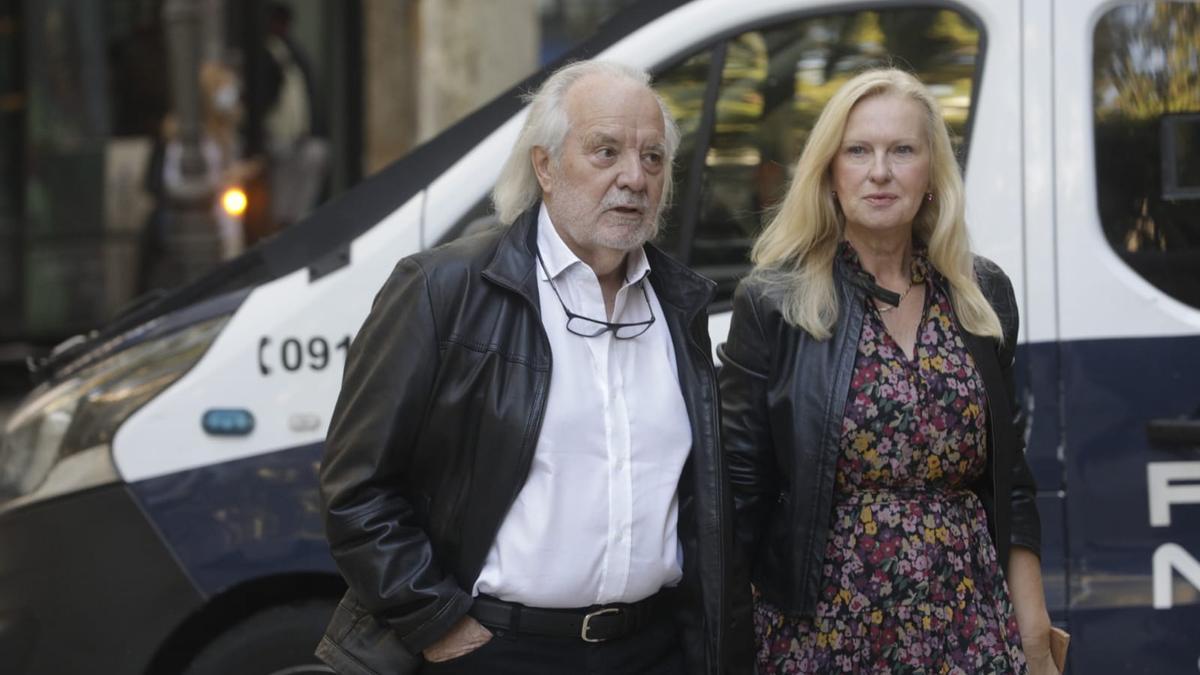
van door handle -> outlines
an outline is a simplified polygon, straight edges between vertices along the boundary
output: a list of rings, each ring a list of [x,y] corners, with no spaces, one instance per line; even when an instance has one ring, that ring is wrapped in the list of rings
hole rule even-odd
[[[1200,447],[1200,420],[1188,419],[1155,419],[1148,422],[1147,427],[1147,436],[1152,443],[1171,446],[1193,446]]]

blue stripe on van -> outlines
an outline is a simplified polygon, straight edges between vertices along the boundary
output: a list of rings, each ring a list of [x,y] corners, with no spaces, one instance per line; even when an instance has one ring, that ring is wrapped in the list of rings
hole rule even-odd
[[[1072,672],[1194,672],[1200,653],[1200,592],[1174,573],[1173,609],[1153,609],[1153,554],[1161,545],[1175,544],[1200,561],[1200,504],[1172,505],[1170,527],[1150,526],[1147,466],[1153,462],[1200,461],[1200,446],[1166,447],[1149,442],[1146,425],[1153,419],[1200,419],[1200,336],[1091,340],[1028,345],[1020,351],[1022,391],[1033,395],[1028,457],[1043,490],[1039,503],[1044,510],[1059,487],[1066,491],[1060,528],[1043,512],[1044,567],[1049,601],[1055,594],[1057,567],[1063,564],[1068,600],[1065,615],[1072,634]],[[1064,462],[1057,461],[1060,445]]]
[[[1054,622],[1066,624],[1069,594],[1066,537],[1066,515],[1067,501],[1062,491],[1064,487],[1064,466],[1058,457],[1060,426],[1058,371],[1057,362],[1059,350],[1056,343],[1036,343],[1019,346],[1014,371],[1017,395],[1021,406],[1027,447],[1026,457],[1038,486],[1038,506],[1042,528],[1042,543],[1041,558],[1047,606]]]
[[[1058,451],[1061,440],[1061,421],[1059,363],[1059,349],[1057,343],[1035,343],[1019,346],[1017,353],[1017,363],[1014,369],[1018,396],[1021,404],[1027,442],[1027,458],[1041,491],[1056,492],[1063,488],[1065,468]]]
[[[250,579],[296,572],[336,572],[323,532],[317,473],[324,445],[316,443],[146,480],[130,485],[131,490],[202,594],[209,597]]]
[[[1066,484],[1070,494],[1068,526],[1070,549],[1085,554],[1072,561],[1079,573],[1150,574],[1150,552],[1164,541],[1176,541],[1200,557],[1200,505],[1173,506],[1171,527],[1150,528],[1147,468],[1150,462],[1200,461],[1200,446],[1171,448],[1150,443],[1146,428],[1151,419],[1200,419],[1200,336],[1166,338],[1082,341],[1063,344],[1061,351],[1062,392],[1062,432],[1066,461]],[[1149,598],[1148,582],[1144,592]]]

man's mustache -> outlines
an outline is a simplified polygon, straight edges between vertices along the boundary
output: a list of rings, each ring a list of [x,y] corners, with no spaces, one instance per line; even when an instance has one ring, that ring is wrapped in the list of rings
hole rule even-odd
[[[610,193],[605,196],[601,203],[601,209],[624,208],[635,208],[644,212],[649,210],[650,202],[648,197],[644,194],[621,191],[620,192]]]

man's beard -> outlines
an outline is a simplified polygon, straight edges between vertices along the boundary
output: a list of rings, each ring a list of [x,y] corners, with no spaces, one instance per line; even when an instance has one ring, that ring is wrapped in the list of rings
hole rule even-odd
[[[554,221],[566,230],[572,239],[584,246],[597,246],[622,251],[629,251],[640,247],[658,234],[661,209],[652,207],[648,196],[644,193],[637,193],[613,187],[605,196],[598,208],[593,210],[571,185],[555,176],[555,191],[559,196],[556,210],[562,222]],[[597,222],[600,218],[617,219],[622,224],[618,227],[605,226]],[[640,213],[623,214],[610,210],[619,207],[641,208]]]

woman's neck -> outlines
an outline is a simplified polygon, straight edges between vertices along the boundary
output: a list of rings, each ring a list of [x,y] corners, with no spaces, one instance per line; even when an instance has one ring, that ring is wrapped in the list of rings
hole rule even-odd
[[[910,231],[891,233],[869,233],[847,230],[845,234],[847,240],[854,249],[864,270],[874,277],[877,284],[890,290],[903,289],[910,284],[911,276],[912,242]]]

